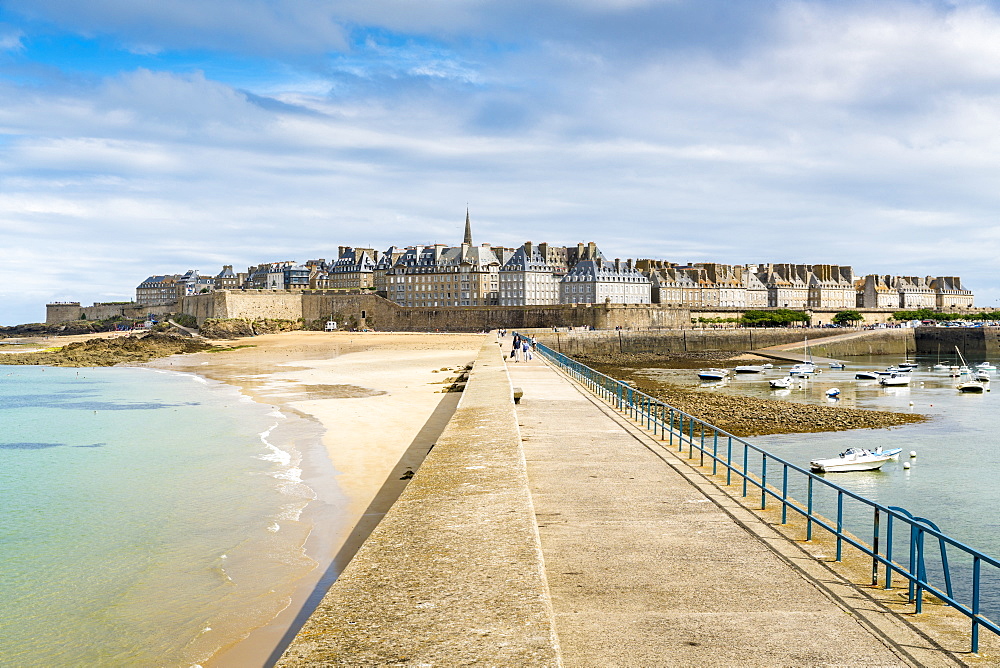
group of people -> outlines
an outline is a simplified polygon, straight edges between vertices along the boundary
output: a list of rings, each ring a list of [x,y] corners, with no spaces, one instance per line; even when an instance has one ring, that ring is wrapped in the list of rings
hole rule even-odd
[[[536,348],[536,341],[534,337],[525,336],[515,332],[513,335],[512,347],[510,357],[516,362],[525,361],[529,361],[533,359],[533,352]],[[506,336],[506,330],[500,330],[501,337]]]

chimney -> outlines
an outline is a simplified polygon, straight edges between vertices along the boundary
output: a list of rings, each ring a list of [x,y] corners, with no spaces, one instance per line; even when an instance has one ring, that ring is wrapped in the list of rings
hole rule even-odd
[[[531,241],[528,241],[523,244],[528,261],[532,256],[533,245]]]
[[[597,251],[595,242],[589,242],[587,246],[588,256],[591,260],[597,257]]]
[[[539,252],[542,257],[543,261],[548,261],[548,243],[543,242],[538,245]]]
[[[615,270],[616,274],[621,272],[621,268],[620,259],[619,258],[615,258],[614,263]]]
[[[338,246],[338,258],[343,257],[350,248],[351,247],[343,246]]]

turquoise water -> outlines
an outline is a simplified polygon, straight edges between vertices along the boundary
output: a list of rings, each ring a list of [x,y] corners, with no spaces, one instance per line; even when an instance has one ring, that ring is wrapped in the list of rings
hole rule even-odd
[[[193,376],[136,368],[76,369],[0,365],[0,666],[191,666],[270,619],[288,604],[292,584],[316,566],[302,549],[311,527],[300,515],[315,493],[301,481],[301,454],[290,419],[273,408],[253,403],[233,388]]]

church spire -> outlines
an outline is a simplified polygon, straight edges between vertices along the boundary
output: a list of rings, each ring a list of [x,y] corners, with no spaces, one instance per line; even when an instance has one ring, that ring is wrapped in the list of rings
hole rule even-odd
[[[468,207],[465,225],[465,233],[464,237],[463,244],[472,245],[472,239],[471,224]]]

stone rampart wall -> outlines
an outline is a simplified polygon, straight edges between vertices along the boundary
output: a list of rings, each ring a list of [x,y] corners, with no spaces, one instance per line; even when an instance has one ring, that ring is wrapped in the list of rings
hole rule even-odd
[[[176,304],[153,306],[146,306],[133,303],[119,304],[96,304],[84,307],[77,303],[69,303],[65,304],[46,304],[46,324],[50,325],[79,320],[104,320],[119,316],[131,319],[143,319],[147,314],[158,315],[175,312],[179,309]]]

